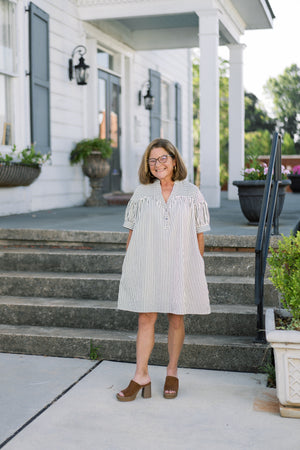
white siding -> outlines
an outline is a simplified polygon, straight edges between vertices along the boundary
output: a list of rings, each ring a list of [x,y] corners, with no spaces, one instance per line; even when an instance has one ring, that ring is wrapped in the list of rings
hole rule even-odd
[[[122,126],[121,147],[121,160],[123,176],[122,189],[127,192],[133,191],[137,184],[137,171],[141,157],[149,141],[149,112],[142,106],[138,106],[138,92],[143,84],[148,78],[148,69],[152,68],[160,72],[162,78],[171,83],[178,82],[182,85],[182,146],[184,159],[190,169],[192,158],[192,146],[191,139],[192,127],[190,111],[190,66],[188,62],[188,50],[136,52],[125,48],[124,44],[114,40],[114,47],[111,46],[113,39],[90,25],[86,26],[77,18],[77,10],[72,1],[66,0],[35,0],[35,4],[50,15],[50,91],[51,113],[51,139],[52,161],[43,167],[40,177],[30,187],[0,188],[0,215],[6,215],[54,208],[69,207],[83,204],[89,191],[87,180],[83,175],[79,166],[70,167],[69,156],[75,142],[87,136],[88,123],[92,120],[94,113],[87,103],[89,86],[77,86],[74,79],[71,83],[68,78],[68,61],[74,48],[78,45],[87,45],[87,38],[97,40],[100,45],[113,47],[118,59],[122,85],[121,108]],[[16,86],[15,95],[22,95],[22,102],[16,102],[16,143],[19,150],[29,145],[29,122],[28,118],[29,104],[28,81],[24,73],[28,68],[28,15],[23,11],[28,2],[18,2],[18,37],[19,73],[14,82]],[[89,65],[93,55],[86,54],[86,60]],[[90,68],[95,71],[95,67]]]

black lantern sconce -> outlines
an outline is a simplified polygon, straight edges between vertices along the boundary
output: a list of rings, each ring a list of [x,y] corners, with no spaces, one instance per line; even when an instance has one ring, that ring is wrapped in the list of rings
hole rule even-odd
[[[72,58],[69,59],[69,76],[70,82],[73,78],[73,59],[76,53],[79,53],[80,57],[79,58],[79,63],[74,67],[75,71],[75,77],[78,85],[86,85],[88,80],[89,72],[88,70],[90,66],[86,64],[85,65],[85,61],[83,57],[86,53],[87,51],[85,46],[80,45],[76,47],[75,47],[72,53]]]
[[[151,85],[150,81],[148,81],[144,83],[142,90],[139,91],[138,96],[138,105],[141,105],[142,103],[142,91],[144,87],[148,90],[147,91],[145,95],[143,95],[145,108],[147,110],[152,110],[154,104],[155,98],[151,93]]]

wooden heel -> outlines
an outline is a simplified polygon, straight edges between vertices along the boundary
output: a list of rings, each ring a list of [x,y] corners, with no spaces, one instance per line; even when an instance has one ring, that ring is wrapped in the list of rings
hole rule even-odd
[[[146,399],[149,398],[151,398],[151,382],[149,383],[142,388],[142,397]]]

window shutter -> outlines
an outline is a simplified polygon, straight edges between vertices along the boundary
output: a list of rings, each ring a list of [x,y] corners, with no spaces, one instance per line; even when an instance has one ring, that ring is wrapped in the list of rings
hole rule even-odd
[[[151,85],[151,92],[155,99],[153,108],[150,111],[150,141],[156,138],[159,138],[161,133],[161,80],[160,73],[154,70],[149,69],[149,77]]]
[[[181,95],[181,86],[178,82],[175,85],[175,112],[176,110],[175,119],[176,140],[176,146],[180,152],[181,154],[182,150],[182,131],[181,133],[182,125],[182,116]]]
[[[49,67],[49,15],[31,2],[29,10],[29,43],[30,65],[30,107],[31,129],[31,141],[35,146],[35,150],[44,154],[50,152],[50,90]]]

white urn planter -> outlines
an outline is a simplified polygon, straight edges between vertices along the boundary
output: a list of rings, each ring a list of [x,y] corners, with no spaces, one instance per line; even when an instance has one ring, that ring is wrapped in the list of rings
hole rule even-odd
[[[267,309],[266,314],[266,339],[271,345],[274,351],[276,378],[277,394],[280,404],[280,413],[282,417],[300,418],[300,331],[290,330],[275,330],[275,313],[274,309]]]

